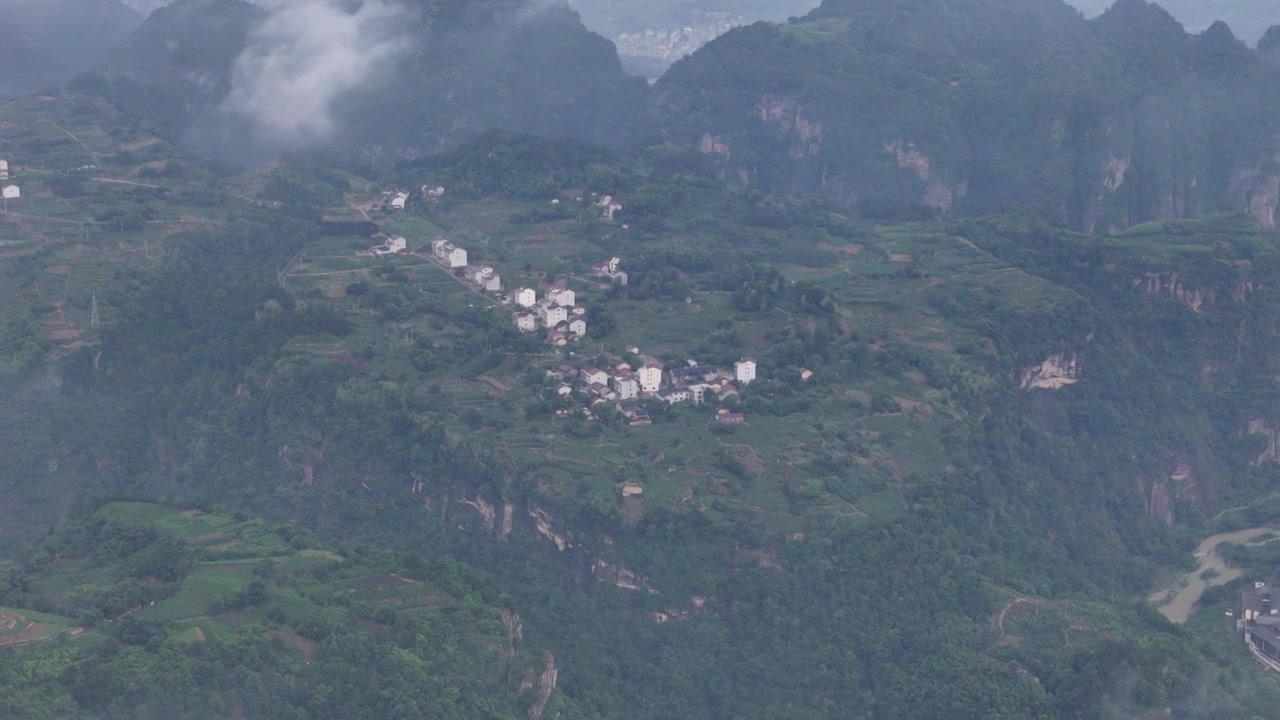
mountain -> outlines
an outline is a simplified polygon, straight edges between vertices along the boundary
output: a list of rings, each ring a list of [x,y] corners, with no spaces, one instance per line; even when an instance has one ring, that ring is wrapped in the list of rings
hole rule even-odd
[[[1174,16],[1191,31],[1199,32],[1207,28],[1217,21],[1223,21],[1244,40],[1252,45],[1263,35],[1266,29],[1280,21],[1280,13],[1273,4],[1265,0],[1216,0],[1212,2],[1201,2],[1197,0],[1164,0],[1158,3]],[[1113,0],[1072,0],[1072,4],[1090,16],[1099,15],[1113,4]]]
[[[779,26],[760,24],[731,32],[672,68],[659,82],[650,123],[673,142],[698,146],[721,162],[725,176],[760,189],[815,194],[865,207],[921,206],[956,214],[982,214],[1015,207],[1033,207],[1075,228],[1104,230],[1216,210],[1249,211],[1267,228],[1276,224],[1277,101],[1272,89],[1280,76],[1219,23],[1197,36],[1187,35],[1167,13],[1141,0],[1123,0],[1092,22],[1058,0],[978,0],[872,3],[859,0],[830,0],[805,18]]]
[[[727,1],[723,0],[659,0],[643,3],[623,2],[619,0],[572,0],[572,5],[581,15],[587,27],[613,41],[624,65],[634,73],[656,79],[675,61],[732,28],[758,21],[779,22],[790,16],[806,13],[817,5],[817,0],[799,4],[782,0]]]
[[[243,152],[256,144],[274,151],[320,144],[383,159],[420,155],[484,130],[499,128],[604,141],[621,138],[632,109],[643,103],[644,82],[624,73],[610,43],[584,29],[574,12],[559,4],[493,0],[487,4],[398,1],[351,10],[329,3],[290,5],[272,13],[239,0],[182,0],[157,11],[114,52],[106,69],[113,98],[159,123],[168,134],[185,137],[216,154]]]
[[[80,635],[0,653],[0,679],[20,689],[21,717],[184,717],[163,699],[245,716],[324,716],[330,693],[405,715],[573,718],[1035,718],[1071,720],[1156,714],[1181,720],[1266,717],[1280,695],[1222,617],[1241,587],[1275,572],[1275,544],[1239,550],[1220,585],[1165,609],[1176,623],[1139,599],[1178,585],[1201,536],[1267,527],[1276,522],[1280,245],[1246,215],[1143,224],[1111,237],[1072,232],[1025,211],[971,220],[869,221],[813,199],[731,188],[703,152],[655,144],[630,157],[571,141],[498,133],[396,167],[333,166],[299,153],[242,172],[187,154],[99,96],[69,92],[2,104],[0,148],[24,193],[0,223],[0,436],[10,450],[0,468],[0,540],[22,573],[0,568],[6,631]],[[561,347],[514,324],[511,304],[432,259],[441,235],[499,274],[504,289],[569,287],[588,324],[588,338]],[[668,391],[678,377],[713,376],[700,404],[675,392],[620,405],[580,376],[661,362]],[[85,532],[103,502],[155,499],[110,536]],[[449,595],[440,608],[402,607],[420,592],[391,573]],[[181,585],[156,573],[194,544]],[[331,628],[310,667],[292,652]],[[625,285],[592,269],[615,256],[629,277]],[[113,619],[145,598],[141,629]],[[757,378],[725,384],[746,356]],[[530,650],[503,666],[512,634]],[[153,549],[146,543],[160,525],[177,537]],[[240,611],[211,605],[215,596],[246,603]],[[399,235],[407,253],[376,254]],[[502,609],[519,614],[518,634],[505,625]],[[421,712],[432,694],[443,710]]]
[[[5,27],[5,40],[0,45],[0,67],[7,68],[0,78],[0,100],[20,95],[59,88],[76,73],[100,60],[142,22],[142,16],[116,0],[10,0],[0,5],[0,26]]]

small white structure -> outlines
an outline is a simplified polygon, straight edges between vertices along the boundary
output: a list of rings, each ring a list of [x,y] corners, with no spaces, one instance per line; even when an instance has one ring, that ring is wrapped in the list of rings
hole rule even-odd
[[[424,185],[423,190],[424,194],[432,198],[437,198],[442,197],[445,193],[445,188],[442,186],[428,186]]]
[[[446,238],[438,238],[432,241],[432,252],[435,257],[441,260],[447,259],[448,251],[454,247]]]
[[[663,364],[654,361],[647,362],[639,371],[639,379],[642,391],[649,394],[656,393],[660,389],[663,370]]]
[[[20,188],[16,185],[5,185],[1,191],[0,189],[0,194],[5,200],[12,199],[19,199],[21,195]]]
[[[520,306],[528,308],[533,306],[537,303],[536,291],[526,287],[522,287],[515,291],[513,298],[515,303]]]
[[[0,180],[5,180],[9,179],[9,166],[7,160],[0,160]]]
[[[499,292],[501,289],[501,283],[500,276],[495,273],[484,279],[482,286],[485,291],[490,292]]]
[[[628,280],[627,273],[620,269],[621,258],[614,257],[613,258],[593,266],[594,273],[598,275],[618,282],[622,285],[626,285]]]
[[[586,336],[586,328],[587,328],[585,320],[579,317],[568,320],[568,331],[580,338]]]
[[[522,332],[532,332],[536,330],[537,326],[537,317],[533,312],[527,311],[516,313],[513,316],[517,329]]]
[[[407,240],[401,236],[387,237],[382,246],[371,247],[371,251],[374,255],[381,256],[407,253],[408,249]]]
[[[757,363],[752,357],[746,357],[735,363],[735,379],[744,385],[748,384],[756,378]]]
[[[392,209],[399,210],[404,210],[409,196],[409,192],[400,191],[395,194],[390,203]]]
[[[483,285],[485,280],[494,274],[493,268],[486,266],[472,266],[465,269],[464,274],[467,279],[479,285]]]
[[[574,291],[570,290],[563,286],[558,285],[552,287],[547,293],[546,298],[556,304],[567,307],[574,307],[576,299]]]

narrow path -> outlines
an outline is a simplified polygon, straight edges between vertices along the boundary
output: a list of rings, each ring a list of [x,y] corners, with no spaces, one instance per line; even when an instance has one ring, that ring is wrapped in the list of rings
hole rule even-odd
[[[64,128],[52,122],[45,120],[46,123],[60,130],[82,147],[91,158],[96,161],[98,160],[98,154],[89,149],[75,134]]]

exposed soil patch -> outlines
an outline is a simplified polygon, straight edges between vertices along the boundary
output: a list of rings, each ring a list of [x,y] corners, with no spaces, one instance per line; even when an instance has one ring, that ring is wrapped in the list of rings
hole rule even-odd
[[[364,579],[362,583],[363,587],[368,590],[384,590],[393,589],[422,584],[419,582],[394,574],[389,575],[371,576]]]
[[[162,142],[160,137],[151,137],[128,143],[121,144],[120,147],[122,151],[131,152]]]
[[[71,269],[71,265],[54,265],[44,268],[46,272],[52,275],[66,275],[70,273]]]
[[[333,360],[341,364],[362,370],[368,370],[373,367],[372,363],[354,356],[348,353],[333,353],[329,355]]]
[[[897,263],[907,263],[912,262],[913,258],[910,254],[889,253],[889,261]]]
[[[13,646],[36,642],[40,634],[48,625],[43,623],[31,622],[23,628],[22,624],[27,622],[22,616],[10,613],[0,613],[0,630],[13,630],[22,627],[19,632],[4,635],[0,635],[0,647]]]
[[[188,544],[201,545],[228,539],[228,535],[223,532],[215,532],[185,537],[185,540]]]
[[[56,341],[68,341],[77,339],[82,333],[80,330],[72,328],[48,330],[46,334],[48,339]]]
[[[317,643],[293,633],[286,633],[282,632],[277,635],[285,644],[298,650],[302,653],[304,660],[309,664],[314,658],[317,647]]]
[[[197,625],[194,629],[196,638],[200,642],[206,642],[206,637],[202,629]]]

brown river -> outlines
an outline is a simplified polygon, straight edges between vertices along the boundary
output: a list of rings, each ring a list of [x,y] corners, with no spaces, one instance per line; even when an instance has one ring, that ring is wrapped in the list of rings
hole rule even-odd
[[[1170,587],[1151,594],[1147,600],[1159,604],[1158,611],[1172,622],[1181,624],[1187,621],[1205,590],[1211,587],[1227,583],[1240,577],[1241,570],[1228,565],[1218,551],[1219,546],[1226,544],[1259,545],[1279,539],[1273,535],[1280,531],[1276,528],[1258,527],[1213,535],[1201,541],[1195,552],[1198,563],[1195,569],[1178,577]],[[1211,577],[1202,577],[1208,570],[1215,570]]]

